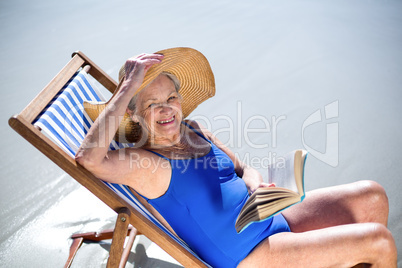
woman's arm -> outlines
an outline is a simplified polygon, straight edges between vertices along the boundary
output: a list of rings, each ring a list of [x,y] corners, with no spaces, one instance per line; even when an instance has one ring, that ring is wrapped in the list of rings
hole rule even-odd
[[[240,162],[238,169],[239,170],[236,170],[237,175],[243,179],[248,189],[250,194],[251,194],[257,189],[261,187],[266,187],[270,186],[270,185],[264,182],[261,173],[259,172],[255,169],[247,165],[243,162],[242,162],[235,157],[236,158],[235,162],[236,161]],[[241,171],[243,174],[240,175]]]
[[[261,173],[252,167],[248,165],[236,157],[236,156],[233,152],[214,136],[211,134],[214,144],[227,154],[230,157],[234,164],[237,175],[243,179],[247,187],[250,194],[251,194],[256,190],[261,187],[271,187],[275,185],[269,184],[264,182]]]
[[[126,76],[117,88],[117,92],[113,97],[103,112],[99,116],[90,129],[82,144],[77,152],[75,159],[80,164],[100,178],[106,178],[110,180],[116,179],[124,177],[125,169],[120,169],[123,161],[119,161],[119,155],[118,151],[108,151],[109,146],[127,109],[128,104],[135,93],[142,83],[146,72],[152,65],[158,63],[162,60],[163,56],[156,54],[143,54],[128,60],[125,65]]]

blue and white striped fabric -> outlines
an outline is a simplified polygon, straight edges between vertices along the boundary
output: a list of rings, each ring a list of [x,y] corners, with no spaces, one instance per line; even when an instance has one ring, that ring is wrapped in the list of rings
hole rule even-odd
[[[44,133],[57,143],[60,147],[72,157],[74,157],[87,132],[93,123],[84,110],[83,105],[83,101],[92,102],[104,102],[105,100],[97,88],[91,84],[87,72],[81,71],[76,73],[43,111],[34,121],[34,125],[40,127]],[[143,215],[178,242],[190,252],[198,258],[196,254],[190,250],[186,244],[180,239],[174,235],[167,229],[139,202],[126,185],[107,183],[109,182],[103,182]],[[110,146],[111,150],[132,146],[129,144],[123,144],[113,141]]]

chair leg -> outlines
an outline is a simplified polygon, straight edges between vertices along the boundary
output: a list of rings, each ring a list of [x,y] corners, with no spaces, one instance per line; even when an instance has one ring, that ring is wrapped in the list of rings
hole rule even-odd
[[[65,264],[64,268],[68,268],[70,267],[75,256],[78,250],[81,246],[84,240],[84,238],[82,237],[76,237],[78,238],[73,238],[73,242],[70,248],[70,252],[69,255],[67,262]]]
[[[131,251],[137,234],[138,234],[138,231],[134,228],[133,227],[129,235],[129,238],[125,247],[120,261],[119,268],[124,268],[127,262]]]
[[[128,220],[130,211],[126,208],[122,208],[119,213],[116,222],[115,229],[113,234],[112,243],[108,260],[107,265],[108,268],[115,268],[119,267],[123,252],[124,245],[125,239],[127,235],[129,221]]]
[[[73,242],[70,248],[69,256],[64,268],[69,268],[79,248],[80,248],[84,241],[89,241],[98,242],[103,240],[112,239],[112,243],[108,260],[107,267],[122,267],[124,268],[127,261],[133,245],[136,235],[140,234],[132,225],[128,226],[128,216],[129,210],[123,207],[118,215],[116,223],[115,229],[110,229],[104,230],[98,233],[96,232],[91,232],[75,234],[72,235]],[[123,248],[126,236],[129,236],[129,238],[123,251]]]

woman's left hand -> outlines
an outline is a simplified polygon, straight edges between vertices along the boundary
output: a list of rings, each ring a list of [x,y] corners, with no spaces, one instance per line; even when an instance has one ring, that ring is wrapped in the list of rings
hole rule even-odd
[[[253,189],[249,189],[250,195],[254,193],[258,188],[274,187],[275,187],[277,186],[273,183],[270,183],[262,182],[258,185],[259,186]]]

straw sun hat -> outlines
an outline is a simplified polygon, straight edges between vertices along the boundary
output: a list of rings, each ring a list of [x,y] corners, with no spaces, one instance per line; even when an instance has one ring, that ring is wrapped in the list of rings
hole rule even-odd
[[[154,80],[157,76],[163,72],[167,72],[176,76],[180,82],[180,87],[179,92],[182,97],[182,105],[183,118],[186,118],[200,103],[215,95],[215,83],[213,74],[210,66],[205,56],[195,49],[178,47],[159,51],[155,53],[164,55],[162,62],[154,65],[148,70],[142,84],[135,94],[137,94]],[[141,137],[141,126],[132,120],[130,116],[126,113],[118,129],[114,138],[116,141],[134,143],[138,141]],[[109,103],[89,103],[85,102],[84,107],[89,117],[94,121]],[[123,65],[119,73],[119,78],[120,84],[125,74],[125,65]]]

